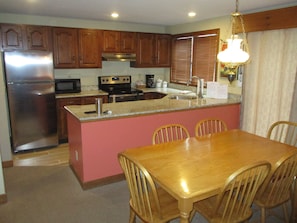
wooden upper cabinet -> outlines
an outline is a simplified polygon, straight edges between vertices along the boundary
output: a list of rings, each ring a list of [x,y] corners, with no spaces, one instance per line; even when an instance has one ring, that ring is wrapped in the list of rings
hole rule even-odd
[[[101,53],[102,31],[98,30],[79,29],[79,34],[79,67],[86,68],[91,68],[102,67]]]
[[[78,38],[77,29],[71,28],[53,28],[53,36],[54,58],[54,64],[56,68],[74,68],[78,67]]]
[[[2,50],[37,50],[48,51],[52,50],[51,37],[50,28],[45,26],[26,25],[10,24],[1,24]]]
[[[103,34],[103,52],[118,53],[135,53],[136,51],[136,33],[134,32],[111,31],[110,31],[104,31]]]
[[[30,26],[25,26],[26,32],[27,45],[27,49],[32,50],[52,51],[52,46],[51,31],[50,27],[42,26],[34,26],[28,25]]]
[[[159,66],[170,67],[171,63],[171,35],[156,34],[156,43],[155,47],[156,47],[155,51],[156,55],[156,60],[155,62],[157,66]]]
[[[96,68],[101,67],[101,48],[100,44],[101,40],[101,31],[99,30],[78,29],[72,28],[53,28],[53,34],[54,56],[54,63],[56,68]]]
[[[1,24],[1,29],[2,45],[2,49],[5,50],[20,50],[24,49],[23,34],[23,27],[22,25],[12,24]]]
[[[136,65],[139,66],[148,67],[152,67],[154,64],[155,55],[154,44],[154,40],[155,34],[145,33],[140,33],[138,36],[138,49],[136,59]]]
[[[135,67],[169,67],[171,63],[170,64],[171,46],[171,35],[163,34],[140,33],[139,32],[138,39],[138,46],[136,63]]]

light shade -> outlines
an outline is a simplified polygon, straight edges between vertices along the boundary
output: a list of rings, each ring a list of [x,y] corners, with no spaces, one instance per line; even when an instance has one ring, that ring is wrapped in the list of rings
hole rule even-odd
[[[228,66],[229,65],[239,65],[247,62],[249,58],[249,54],[243,50],[241,49],[241,45],[242,39],[238,39],[237,37],[233,37],[235,38],[227,39],[227,44],[228,42],[227,48],[223,51],[220,52],[217,56],[218,60]]]

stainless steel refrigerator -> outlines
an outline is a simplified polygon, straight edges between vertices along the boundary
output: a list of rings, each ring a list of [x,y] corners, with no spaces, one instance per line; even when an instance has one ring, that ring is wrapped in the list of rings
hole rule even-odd
[[[13,51],[13,52],[3,52],[8,103],[10,119],[11,137],[12,149],[14,153],[22,151],[56,146],[58,144],[57,127],[57,121],[54,78],[53,71],[53,56],[51,52],[26,51],[22,52]]]

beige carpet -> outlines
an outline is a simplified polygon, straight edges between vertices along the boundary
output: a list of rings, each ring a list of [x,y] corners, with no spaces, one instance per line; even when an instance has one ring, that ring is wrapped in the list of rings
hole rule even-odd
[[[127,186],[125,181],[115,183],[83,191],[69,166],[49,166],[47,167],[21,167],[3,168],[8,202],[4,204],[0,205],[0,223],[127,223],[129,220],[129,205],[128,207],[129,194]],[[192,223],[206,223],[206,220],[196,213]],[[259,213],[257,210],[250,222],[259,222]],[[270,216],[267,220],[268,223],[277,223],[282,221]],[[180,219],[176,219],[170,223],[177,223]]]
[[[4,175],[8,200],[6,204],[0,205],[0,223],[69,223],[92,223],[105,222],[109,223],[120,222],[128,222],[129,212],[128,202],[129,196],[128,190],[125,181],[120,182],[100,187],[85,191],[83,191],[74,175],[68,166],[54,167],[16,167],[4,169]]]

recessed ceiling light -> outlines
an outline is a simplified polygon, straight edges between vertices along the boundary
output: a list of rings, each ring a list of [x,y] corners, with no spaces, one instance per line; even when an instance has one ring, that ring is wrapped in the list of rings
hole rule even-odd
[[[111,17],[116,18],[118,18],[119,14],[117,12],[113,12],[111,15]]]
[[[194,12],[189,12],[188,15],[190,17],[195,17],[196,15],[196,13]]]

